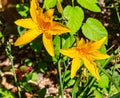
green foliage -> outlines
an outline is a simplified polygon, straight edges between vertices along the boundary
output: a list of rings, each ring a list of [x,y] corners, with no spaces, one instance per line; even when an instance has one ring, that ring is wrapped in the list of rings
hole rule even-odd
[[[48,8],[46,9],[53,8],[56,4],[56,0],[48,0],[50,1],[46,0],[44,2],[43,8]]]
[[[67,48],[71,47],[74,43],[75,41],[75,37],[72,35],[68,34],[64,34],[62,37],[62,48]]]
[[[32,92],[33,91],[35,86],[32,85],[32,83],[28,83],[29,80],[36,82],[38,78],[38,74],[35,72],[32,71],[28,74],[24,74],[24,76],[22,80],[20,82],[20,87],[24,89],[28,92]]]
[[[1,87],[0,88],[0,98],[14,98],[13,94],[9,91],[8,90]]]
[[[42,47],[41,36],[39,36],[39,37],[32,41],[30,44],[31,49],[35,51],[34,52],[40,53],[42,49]]]
[[[48,8],[52,8],[56,6],[56,0],[44,0],[43,8],[50,9]],[[61,0],[60,0],[61,2],[63,1]]]
[[[31,86],[32,85],[24,81],[23,80],[20,84],[20,87],[24,89],[28,92],[31,92],[33,89],[33,87]]]
[[[67,26],[71,31],[72,32],[60,35],[54,35],[52,41],[53,41],[55,56],[51,57],[44,48],[42,38],[42,34],[31,42],[28,46],[28,48],[32,50],[36,56],[33,60],[28,57],[27,58],[23,60],[22,64],[26,66],[32,66],[33,70],[30,72],[22,73],[22,80],[16,79],[16,76],[14,76],[16,85],[19,89],[20,86],[22,92],[23,91],[28,92],[34,96],[34,90],[36,87],[32,85],[33,84],[28,82],[28,81],[32,81],[36,83],[37,83],[39,78],[38,76],[39,72],[42,72],[42,76],[48,72],[49,73],[53,73],[49,70],[54,68],[53,67],[57,68],[57,65],[60,65],[60,70],[58,67],[60,85],[58,85],[59,89],[59,91],[58,95],[62,98],[64,93],[64,89],[70,88],[72,90],[69,92],[72,98],[104,98],[106,93],[108,98],[119,98],[120,94],[120,90],[119,86],[120,82],[120,78],[119,71],[116,70],[120,68],[120,67],[118,63],[114,57],[118,57],[113,53],[108,59],[104,60],[95,60],[96,65],[98,65],[100,76],[100,80],[96,80],[88,71],[84,70],[85,69],[82,65],[81,67],[76,75],[72,80],[70,76],[71,72],[71,66],[68,66],[72,64],[72,63],[70,58],[66,56],[61,55],[60,53],[60,49],[66,49],[77,46],[76,45],[76,41],[82,38],[83,37],[87,42],[88,40],[86,39],[93,40],[98,40],[104,37],[108,38],[105,43],[99,50],[103,53],[108,53],[107,49],[105,45],[108,45],[108,39],[109,36],[107,30],[100,20],[94,17],[91,17],[95,15],[91,15],[94,14],[98,14],[98,12],[101,12],[101,8],[98,4],[98,0],[69,0],[71,1],[70,5],[67,0],[60,0],[59,4],[58,6],[57,4],[57,0],[43,0],[43,11],[48,9],[53,8],[55,9],[53,20],[61,23]],[[30,8],[28,4],[24,3],[16,4],[16,8],[18,12],[23,18],[30,17],[29,14],[29,10]],[[46,97],[47,90],[47,86],[35,92],[38,96],[36,97],[41,98],[52,98],[55,96],[50,96]],[[0,88],[0,98],[14,98],[12,93],[6,89]],[[19,35],[23,34],[28,28],[26,29],[22,27],[18,26],[17,28]],[[119,20],[119,9],[120,7],[118,3],[120,1],[116,1],[117,7],[116,13],[117,21]],[[12,65],[13,65],[13,59],[11,50],[9,50],[10,52],[7,57],[12,57],[11,61]],[[4,37],[4,33],[0,31],[0,38]],[[108,2],[109,4],[110,0],[105,0],[107,4]],[[107,64],[111,63],[111,62],[112,61],[113,66]],[[52,77],[54,80],[58,82],[56,78]],[[60,9],[55,10],[57,9],[55,8],[59,6]],[[13,66],[12,71],[15,71],[14,66]],[[87,14],[91,14],[90,18]],[[24,49],[26,47],[20,47]],[[114,65],[113,63],[114,61],[115,63]],[[17,92],[20,93],[20,91]],[[116,4],[115,7],[116,9]],[[2,24],[1,22],[0,25]],[[108,25],[111,26],[113,25]],[[119,50],[118,53],[120,52]]]
[[[83,20],[84,18],[84,13],[82,9],[78,6],[74,6],[74,7],[69,5],[64,8],[63,15],[65,18],[66,19],[68,20],[67,25],[71,30],[71,34],[75,34],[80,28]]]
[[[82,27],[82,31],[85,36],[91,40],[97,40],[102,38],[103,37],[108,37],[108,35],[107,31],[100,21],[94,18],[88,18],[86,22],[87,23],[84,23]]]
[[[95,97],[93,98],[104,98],[104,97],[101,93],[100,91],[96,90],[94,92]]]
[[[33,74],[32,72],[32,76],[31,80],[36,81],[37,81],[38,77],[38,75],[35,71]]]
[[[32,66],[33,64],[33,62],[28,58],[24,60],[24,65],[28,66]]]
[[[3,36],[2,32],[0,32],[0,38],[4,37]]]
[[[18,30],[19,35],[23,34],[26,30],[25,28],[18,26],[17,30]]]
[[[60,47],[60,39],[61,41],[60,36],[56,35],[54,38],[53,42],[54,44],[54,49],[56,56],[59,56],[61,54],[59,53]]]
[[[109,82],[109,78],[104,74],[102,75],[101,76],[101,77],[99,81],[98,82],[98,86],[101,88],[108,88]]]
[[[87,0],[77,0],[78,3],[83,7],[91,11],[96,12],[100,12],[101,10],[97,3],[98,3],[98,0],[89,0],[91,1]]]
[[[73,86],[75,82],[75,80],[70,78],[70,72],[71,71],[67,70],[65,75],[64,78],[64,88],[67,88]]]
[[[29,12],[29,8],[28,4],[22,3],[21,4],[17,4],[16,7],[17,10],[19,14],[23,17],[27,17]]]
[[[54,58],[53,56],[53,62],[58,62],[60,54],[59,50],[62,48],[60,47],[64,48],[68,48],[72,46],[74,44],[75,40],[75,39],[74,35],[66,34],[65,34],[61,36],[55,35],[57,36],[55,36],[53,41],[54,45],[54,50],[56,55],[55,56]],[[67,59],[65,58],[64,58],[65,60]]]
[[[39,71],[43,73],[44,73],[48,70],[48,66],[45,62],[41,62],[38,66]]]
[[[39,96],[39,98],[45,98],[46,90],[46,88],[44,88],[42,89],[37,92]]]
[[[109,98],[119,98],[120,96],[120,92],[116,94],[115,94]]]
[[[4,35],[2,31],[0,29],[0,46],[3,42],[4,44]],[[2,21],[0,19],[0,26],[4,24],[2,22]],[[1,18],[1,14],[0,16]],[[0,28],[1,28],[2,27],[0,27]],[[1,44],[1,42],[2,42],[2,43]]]
[[[52,98],[54,97],[50,96],[45,97],[47,90],[47,88],[44,88],[42,89],[37,92],[38,94],[38,98]]]

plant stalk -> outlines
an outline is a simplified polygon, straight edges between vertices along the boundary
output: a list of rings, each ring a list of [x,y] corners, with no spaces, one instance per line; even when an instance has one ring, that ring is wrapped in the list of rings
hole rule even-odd
[[[61,98],[64,98],[64,93],[63,84],[62,78],[61,74],[62,76],[61,71],[61,60],[59,60],[58,65],[58,70],[60,82],[60,90]]]
[[[74,0],[72,0],[72,5],[74,8]]]
[[[12,69],[14,73],[14,80],[17,87],[18,93],[18,97],[21,98],[21,94],[18,86],[17,79],[15,72],[14,64],[13,60],[13,56],[11,54],[11,43],[9,42],[7,42],[6,51],[6,53],[11,63]]]

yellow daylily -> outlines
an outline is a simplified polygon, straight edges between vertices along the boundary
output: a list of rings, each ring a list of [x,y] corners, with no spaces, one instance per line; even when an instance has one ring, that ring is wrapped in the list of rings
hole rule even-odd
[[[63,24],[53,21],[53,17],[54,9],[50,9],[43,13],[43,9],[39,7],[39,5],[37,1],[38,0],[32,0],[31,3],[30,12],[31,18],[24,19],[20,19],[16,21],[15,20],[15,24],[16,24],[23,27],[30,29],[27,31],[18,38],[14,44],[16,46],[22,45],[26,44],[30,42],[40,35],[41,34],[43,34],[43,43],[45,48],[51,56],[54,56],[54,49],[52,41],[52,36],[55,35],[64,34],[62,33],[70,32],[70,29],[63,25]]]
[[[106,39],[106,37],[103,38],[97,41],[92,41],[85,43],[84,39],[82,37],[81,40],[76,43],[76,45],[78,46],[67,49],[60,49],[60,53],[62,53],[62,54],[67,56],[73,59],[72,61],[71,70],[71,78],[73,78],[76,74],[76,73],[80,67],[81,60],[82,60],[85,66],[89,71],[95,78],[100,79],[99,72],[98,74],[98,69],[95,62],[93,61],[96,60],[101,59],[105,59],[109,57],[107,54],[103,54],[98,51],[98,50],[103,44]]]

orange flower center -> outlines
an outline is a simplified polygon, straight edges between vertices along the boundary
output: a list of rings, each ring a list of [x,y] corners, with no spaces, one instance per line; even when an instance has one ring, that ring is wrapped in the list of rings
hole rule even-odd
[[[43,31],[44,32],[50,29],[51,27],[51,22],[47,17],[43,17],[39,16],[37,17],[38,23],[38,25],[39,29]]]
[[[89,47],[84,46],[82,47],[77,47],[78,54],[81,56],[79,57],[84,56],[85,56],[89,54]]]

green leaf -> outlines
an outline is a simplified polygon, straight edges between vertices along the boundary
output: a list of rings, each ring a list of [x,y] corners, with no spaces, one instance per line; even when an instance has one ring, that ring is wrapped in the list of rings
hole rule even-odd
[[[62,35],[60,40],[60,36],[57,35],[55,36],[53,41],[54,45],[55,56],[53,57],[52,58],[54,63],[56,63],[58,61],[60,53],[59,51],[61,46],[60,47],[62,41],[62,48],[68,48],[72,46],[75,41],[74,35],[71,35],[68,33],[63,35]],[[60,41],[61,39],[61,43]]]
[[[32,79],[33,81],[37,81],[38,75],[35,71],[32,75]]]
[[[44,8],[48,9],[51,8],[55,7],[56,5],[56,0],[44,0],[43,7]],[[60,0],[61,3],[63,0]]]
[[[110,97],[111,98],[120,98],[120,92],[117,93]]]
[[[100,12],[101,10],[97,3],[98,3],[98,0],[77,0],[78,3],[83,7],[91,11],[96,12]]]
[[[14,98],[13,94],[8,90],[3,88],[0,86],[0,98]]]
[[[66,34],[65,33],[62,37],[62,48],[68,48],[72,46],[75,41],[74,35]]]
[[[115,72],[112,74],[112,77],[118,86],[120,83],[120,76],[118,72],[117,71],[113,71]],[[115,68],[111,69],[112,70]],[[115,66],[116,68],[116,65]]]
[[[19,14],[23,17],[27,17],[27,16],[29,12],[29,8],[28,4],[22,3],[24,4],[20,3],[22,4],[18,4],[17,3],[16,8]]]
[[[39,94],[38,98],[45,98],[46,92],[47,91],[46,88],[44,88],[38,91],[38,96]]]
[[[20,26],[18,26],[17,29],[19,35],[24,34],[27,29]]]
[[[0,38],[4,37],[3,36],[2,32],[0,32]]]
[[[2,21],[0,19],[0,25],[2,25]]]
[[[33,90],[33,86],[32,88],[31,84],[25,83],[24,85],[24,89],[29,92],[31,92]]]
[[[83,10],[79,7],[77,6],[73,7],[69,5],[65,7],[63,12],[63,16],[68,20],[67,25],[71,30],[71,34],[75,34],[80,28],[83,20],[84,18],[84,14]]]
[[[46,62],[42,62],[42,60],[38,66],[38,70],[39,68],[40,72],[45,73],[46,71],[47,69],[48,71],[48,64],[47,66]]]
[[[107,88],[109,83],[109,78],[104,74],[103,74],[100,79],[99,81],[98,79],[98,86],[102,88]]]
[[[24,61],[24,65],[31,66],[33,65],[33,62],[28,58],[27,57]]]
[[[47,9],[55,7],[56,3],[56,0],[44,0],[43,8],[47,8]]]
[[[57,34],[54,38],[53,42],[54,44],[54,50],[56,55],[59,56],[60,52],[59,53],[60,47],[60,36],[58,35]]]
[[[64,88],[67,88],[71,86],[74,85],[75,81],[74,79],[71,79],[71,77],[70,77],[70,70],[68,70],[66,71],[66,74],[63,75],[62,77],[64,77]],[[65,76],[64,75],[65,75]]]
[[[59,53],[60,47],[60,37],[61,36],[57,35],[54,37],[53,44],[54,44],[54,48],[55,56],[52,57],[53,62],[56,63],[57,63],[57,62],[59,58],[60,52]]]
[[[95,97],[93,98],[104,98],[104,96],[99,92],[101,91],[95,90],[94,93]]]
[[[42,49],[42,45],[43,46],[41,41],[39,40],[41,40],[41,36],[38,37],[31,42],[30,45],[30,47],[33,51],[34,49],[34,52],[40,53]]]
[[[87,23],[84,23],[82,27],[82,31],[85,37],[86,37],[91,40],[98,40],[104,37],[108,37],[108,32],[107,31],[100,21],[96,19],[92,18],[88,18],[86,22]],[[106,43],[107,45],[107,40]]]

